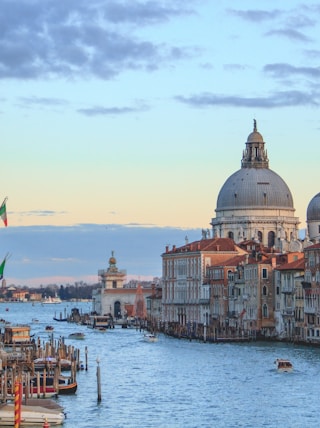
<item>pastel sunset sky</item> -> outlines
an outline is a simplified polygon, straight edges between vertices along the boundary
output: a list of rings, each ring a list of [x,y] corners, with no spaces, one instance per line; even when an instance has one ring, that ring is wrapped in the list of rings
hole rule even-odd
[[[34,285],[81,280],[97,282],[97,270],[106,267],[111,251],[115,249],[119,267],[142,279],[161,275],[161,254],[167,244],[183,245],[186,234],[189,239],[201,239],[201,228],[208,228],[215,209],[218,193],[226,179],[239,168],[246,139],[253,128],[254,117],[266,143],[270,167],[286,181],[293,195],[296,212],[304,229],[308,202],[319,192],[320,120],[319,112],[320,44],[320,3],[314,2],[263,0],[258,1],[166,0],[159,1],[111,0],[1,0],[0,17],[0,67],[1,191],[3,200],[7,195],[8,228],[0,229],[0,255],[12,254],[5,267],[7,283]]]

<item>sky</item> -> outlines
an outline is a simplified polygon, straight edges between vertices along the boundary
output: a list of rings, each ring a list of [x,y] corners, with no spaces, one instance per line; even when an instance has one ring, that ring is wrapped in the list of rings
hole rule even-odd
[[[219,191],[227,178],[241,167],[242,152],[255,120],[266,144],[270,167],[284,179],[292,193],[297,216],[304,229],[308,202],[319,192],[320,72],[320,2],[262,0],[258,1],[166,0],[150,1],[118,0],[0,0],[0,84],[1,198],[7,197],[8,227],[0,229],[0,258],[10,252],[5,271],[6,283],[32,285],[83,280],[96,282],[98,269],[107,268],[109,255],[114,249],[119,268],[126,269],[128,274],[142,278],[161,276],[161,256],[167,244],[183,245],[186,236],[190,239],[201,239],[201,229],[210,227]]]

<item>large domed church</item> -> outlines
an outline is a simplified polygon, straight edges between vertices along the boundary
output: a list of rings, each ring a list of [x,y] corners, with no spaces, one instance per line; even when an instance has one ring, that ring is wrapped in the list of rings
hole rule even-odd
[[[211,220],[213,236],[225,238],[232,238],[236,243],[252,239],[261,242],[264,246],[282,251],[297,251],[301,245],[297,239],[298,235],[299,218],[294,216],[295,210],[292,195],[288,186],[280,176],[269,168],[269,160],[262,135],[258,132],[256,120],[254,120],[254,126],[246,141],[241,163],[241,168],[230,176],[223,185],[218,196],[216,208],[216,217]]]

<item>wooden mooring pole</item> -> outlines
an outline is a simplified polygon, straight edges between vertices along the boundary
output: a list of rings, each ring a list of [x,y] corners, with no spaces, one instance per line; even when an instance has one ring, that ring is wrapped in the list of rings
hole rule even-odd
[[[99,366],[100,361],[98,357],[97,358],[97,387],[98,395],[97,400],[99,404],[101,401],[101,382],[100,365]]]

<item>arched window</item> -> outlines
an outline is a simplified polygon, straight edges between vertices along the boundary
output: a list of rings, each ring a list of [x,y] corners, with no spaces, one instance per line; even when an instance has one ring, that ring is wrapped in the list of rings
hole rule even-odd
[[[265,285],[263,288],[263,296],[266,296],[267,294],[267,288]]]
[[[262,242],[263,238],[262,232],[260,231],[259,230],[257,234],[259,242]]]
[[[229,231],[228,234],[228,238],[233,239],[234,239],[234,233],[231,231]]]
[[[273,247],[275,244],[275,233],[272,231],[271,230],[268,234],[268,247]]]
[[[266,304],[264,304],[263,307],[263,317],[266,318],[268,317],[268,308]]]

